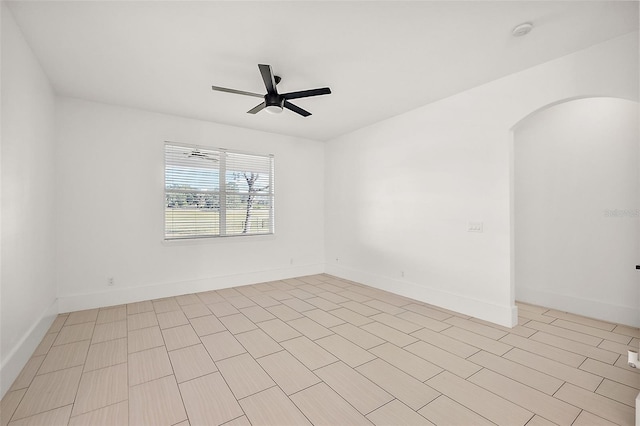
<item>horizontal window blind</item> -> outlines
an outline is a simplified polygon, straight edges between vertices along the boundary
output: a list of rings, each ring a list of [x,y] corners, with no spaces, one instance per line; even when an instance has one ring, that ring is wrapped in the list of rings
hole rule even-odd
[[[274,160],[273,155],[254,154],[171,143],[166,143],[165,148],[165,240],[247,235],[270,234],[274,232]]]

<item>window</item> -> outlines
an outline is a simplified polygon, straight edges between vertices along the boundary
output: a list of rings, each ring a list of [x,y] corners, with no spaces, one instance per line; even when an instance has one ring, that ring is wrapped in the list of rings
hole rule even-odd
[[[199,147],[166,143],[165,148],[165,239],[170,240],[247,235],[270,234],[274,232],[274,163],[273,155],[262,155],[237,152],[224,149]]]

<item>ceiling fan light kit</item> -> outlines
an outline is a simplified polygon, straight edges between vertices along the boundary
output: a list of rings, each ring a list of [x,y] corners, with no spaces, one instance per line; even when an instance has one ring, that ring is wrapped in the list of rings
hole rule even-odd
[[[283,107],[278,105],[269,105],[265,107],[265,111],[268,113],[273,114],[279,114],[283,111]]]
[[[328,87],[292,92],[282,94],[278,93],[276,86],[282,79],[278,76],[274,75],[270,65],[260,64],[258,66],[267,91],[266,95],[215,86],[212,86],[212,90],[263,98],[263,102],[250,110],[246,112],[250,114],[255,114],[264,109],[269,113],[274,114],[280,114],[284,108],[288,109],[304,117],[310,116],[311,113],[289,102],[290,99],[296,99],[316,96],[330,94],[332,90]]]

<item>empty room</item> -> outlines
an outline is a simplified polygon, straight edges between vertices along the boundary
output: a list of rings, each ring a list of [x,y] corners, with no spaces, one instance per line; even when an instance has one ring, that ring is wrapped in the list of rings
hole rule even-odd
[[[56,1],[0,0],[0,119],[0,425],[430,425],[445,426],[638,425],[640,398],[640,84],[639,1]]]

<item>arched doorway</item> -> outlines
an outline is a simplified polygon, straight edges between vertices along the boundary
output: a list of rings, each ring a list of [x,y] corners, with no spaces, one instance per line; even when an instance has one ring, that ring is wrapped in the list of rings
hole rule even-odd
[[[639,245],[640,200],[639,169],[640,157],[638,129],[638,103],[622,99],[602,97],[571,100],[543,108],[523,119],[513,129],[512,184],[512,290],[516,300],[597,318],[636,326],[640,325],[640,296],[639,273],[633,268],[640,260]]]

